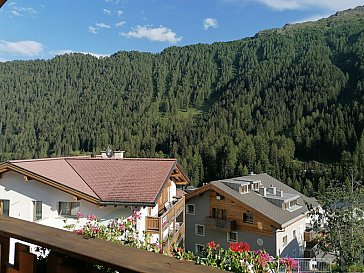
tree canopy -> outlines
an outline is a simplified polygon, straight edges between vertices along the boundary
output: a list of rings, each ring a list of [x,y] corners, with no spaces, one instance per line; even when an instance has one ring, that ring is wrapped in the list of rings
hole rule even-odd
[[[98,152],[110,145],[115,149],[124,149],[128,157],[146,157],[165,156],[178,158],[190,176],[194,184],[254,172],[266,172],[307,193],[312,193],[325,183],[327,174],[333,178],[345,173],[336,163],[345,159],[357,167],[359,177],[364,174],[364,9],[360,7],[316,22],[288,25],[282,28],[259,32],[253,37],[230,42],[171,47],[158,54],[134,52],[119,52],[109,57],[99,58],[81,54],[67,54],[47,60],[0,62],[0,160],[43,157]],[[318,161],[329,165],[315,165],[314,172],[308,173],[303,161],[314,162]],[[317,175],[318,170],[324,175]]]

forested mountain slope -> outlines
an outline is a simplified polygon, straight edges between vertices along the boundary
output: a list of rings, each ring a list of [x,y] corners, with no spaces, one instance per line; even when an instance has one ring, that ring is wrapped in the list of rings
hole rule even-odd
[[[288,25],[280,29],[274,29],[260,32],[254,37],[231,42],[168,48],[159,54],[132,52],[120,52],[109,57],[98,59],[90,55],[74,54],[63,55],[50,60],[0,62],[0,160],[76,154],[80,152],[100,151],[110,145],[114,148],[126,150],[128,156],[169,156],[178,158],[195,183],[244,174],[248,171],[267,172],[310,193],[318,186],[318,177],[309,177],[301,172],[301,166],[298,160],[307,161],[315,160],[326,163],[345,162],[345,167],[354,165],[358,177],[364,174],[364,7],[359,7],[316,22]],[[331,166],[329,176],[339,178],[346,170]]]

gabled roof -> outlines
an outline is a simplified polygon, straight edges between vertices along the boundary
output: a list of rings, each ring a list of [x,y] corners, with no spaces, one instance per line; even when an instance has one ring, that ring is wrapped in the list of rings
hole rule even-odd
[[[209,190],[215,191],[221,194],[225,194],[237,202],[260,214],[265,218],[270,220],[276,228],[283,228],[287,226],[298,219],[303,217],[308,210],[305,202],[311,201],[313,200],[309,198],[274,178],[265,173],[258,174],[223,180],[213,181],[191,192],[186,195],[186,201],[200,194]],[[287,193],[301,196],[299,197],[299,203],[301,207],[293,211],[285,210],[273,204],[256,192],[252,191],[242,194],[228,186],[224,183],[240,180],[248,180],[261,181],[261,186],[266,187],[271,187],[272,185],[278,189],[276,190],[282,190]]]
[[[113,159],[82,157],[64,157],[62,158],[53,158],[33,160],[24,160],[10,161],[0,165],[0,173],[10,170],[20,173],[26,176],[60,189],[83,199],[100,204],[134,204],[151,205],[155,204],[165,184],[171,176],[177,173],[185,179],[186,184],[188,179],[183,173],[178,165],[176,159],[155,159],[135,158]]]

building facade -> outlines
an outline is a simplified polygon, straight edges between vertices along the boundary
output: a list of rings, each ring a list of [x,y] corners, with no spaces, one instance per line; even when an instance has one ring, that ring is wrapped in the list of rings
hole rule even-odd
[[[283,183],[264,173],[211,182],[191,192],[186,195],[186,249],[197,253],[201,252],[208,242],[214,241],[225,248],[229,248],[230,243],[241,242],[247,242],[253,250],[264,249],[271,255],[278,256],[303,257],[305,246],[304,235],[306,227],[308,209],[305,203],[314,201],[291,188]]]
[[[184,196],[177,196],[177,188],[188,183],[188,178],[174,159],[138,159],[118,157],[111,158],[99,156],[97,157],[73,157],[10,161],[0,165],[0,214],[57,228],[64,229],[65,225],[75,224],[80,213],[84,215],[93,215],[102,221],[106,222],[112,219],[131,217],[136,210],[141,217],[136,224],[136,228],[141,236],[149,232],[151,243],[158,243],[168,249],[170,244],[175,243],[184,244],[185,222],[185,201]]]

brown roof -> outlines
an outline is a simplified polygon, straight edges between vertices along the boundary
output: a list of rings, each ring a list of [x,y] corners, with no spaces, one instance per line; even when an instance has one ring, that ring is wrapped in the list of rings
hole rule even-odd
[[[137,158],[109,159],[82,157],[66,157],[64,158],[54,158],[34,160],[24,160],[12,161],[5,163],[10,168],[15,166],[23,170],[42,177],[55,183],[55,187],[59,185],[76,191],[86,195],[96,200],[100,203],[123,203],[128,204],[135,203],[150,204],[155,203],[164,185],[168,180],[174,169],[178,168],[176,159],[147,159]]]

